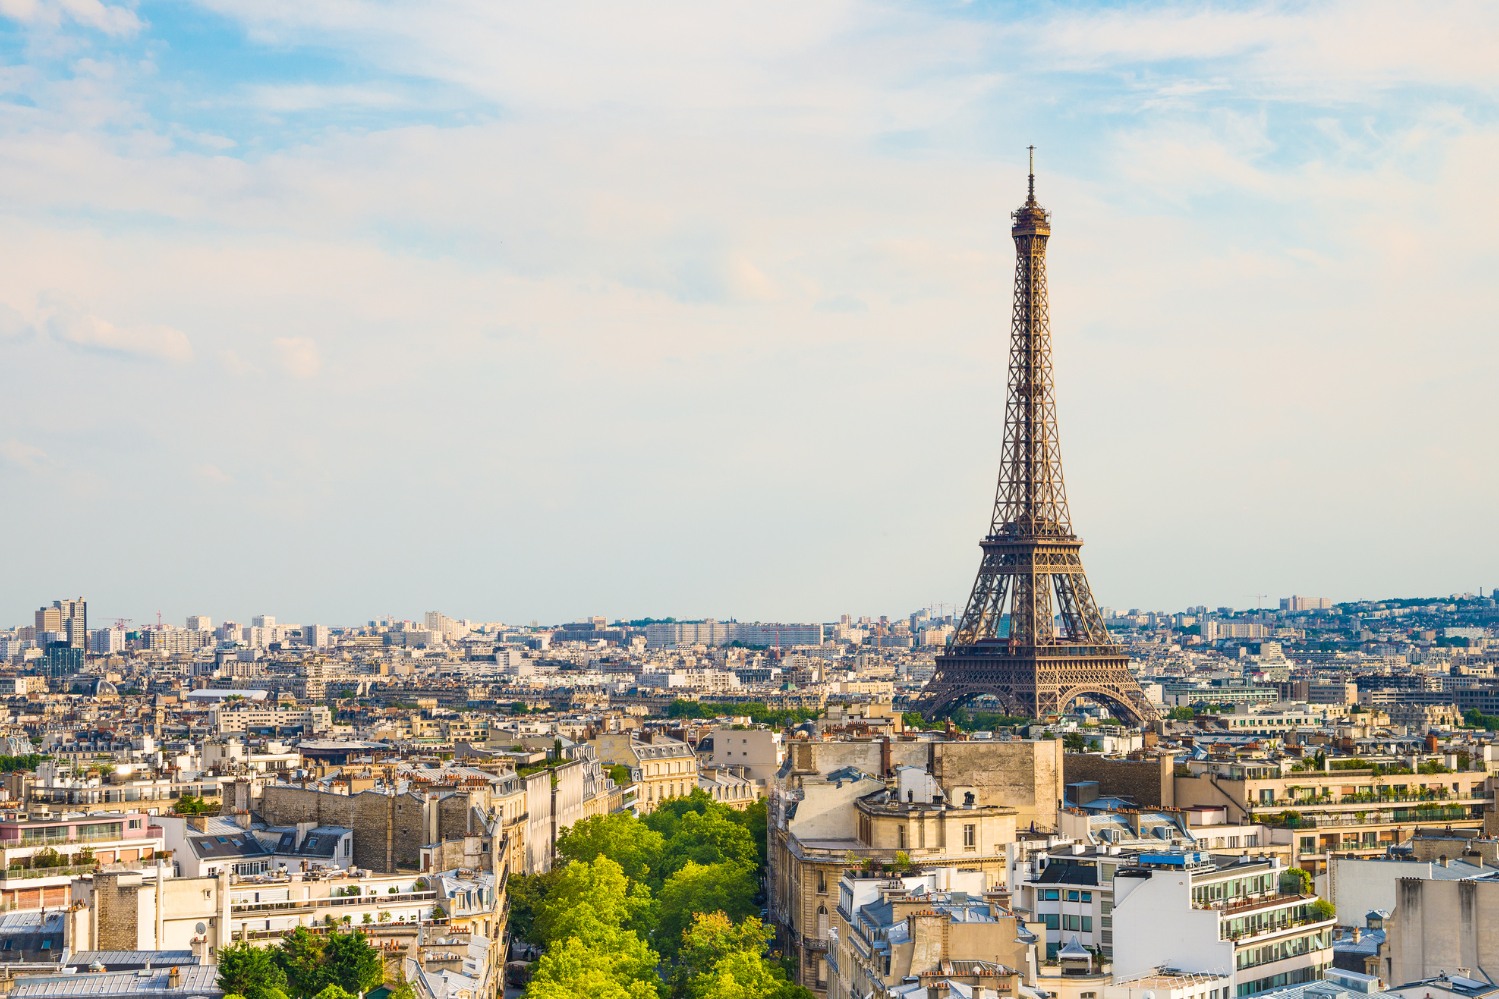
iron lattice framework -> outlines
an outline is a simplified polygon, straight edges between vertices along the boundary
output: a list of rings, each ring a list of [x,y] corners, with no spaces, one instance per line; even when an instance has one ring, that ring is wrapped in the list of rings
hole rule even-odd
[[[1128,659],[1121,647],[1112,643],[1092,595],[1080,557],[1081,540],[1073,533],[1066,498],[1056,423],[1045,263],[1051,216],[1035,201],[1033,165],[1027,201],[1012,216],[1016,264],[1003,455],[990,530],[980,544],[983,556],[975,584],[950,646],[937,658],[935,674],[915,704],[927,718],[977,697],[993,695],[1009,713],[1036,718],[1060,712],[1080,695],[1103,701],[1117,714],[1141,724],[1157,717],[1127,668]]]

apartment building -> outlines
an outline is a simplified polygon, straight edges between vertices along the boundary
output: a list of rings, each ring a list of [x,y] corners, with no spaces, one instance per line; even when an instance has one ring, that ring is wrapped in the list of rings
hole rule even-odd
[[[638,741],[634,732],[604,733],[591,742],[599,760],[606,764],[624,765],[631,769],[632,782],[636,785],[635,807],[640,814],[648,814],[667,798],[689,795],[698,782],[698,760],[691,747],[685,742],[658,734],[652,736],[649,742]]]
[[[984,874],[992,885],[1003,883],[1009,866],[1005,846],[1015,840],[1017,809],[1006,805],[977,803],[974,791],[958,788],[955,803],[927,772],[904,767],[893,784],[850,767],[827,774],[798,774],[774,791],[769,807],[770,843],[771,919],[782,948],[800,961],[799,983],[819,993],[827,991],[830,914],[837,904],[837,885],[845,873],[879,864],[893,864],[902,853],[912,862],[932,867],[953,865]]]
[[[332,725],[332,712],[326,705],[318,704],[295,706],[264,702],[235,701],[216,705],[210,709],[210,722],[218,734],[240,734],[252,732],[295,730],[308,735],[326,732]]]
[[[1315,874],[1324,871],[1328,855],[1378,856],[1409,838],[1419,825],[1439,825],[1480,831],[1493,800],[1486,770],[1427,773],[1377,774],[1372,766],[1354,770],[1311,770],[1283,773],[1277,764],[1205,760],[1186,763],[1187,773],[1176,776],[1174,784],[1175,804],[1226,807],[1229,822],[1255,822],[1267,828],[1272,843],[1289,848],[1294,863]]]
[[[1284,868],[1273,858],[1185,851],[1140,855],[1134,864],[1114,871],[1112,908],[1115,974],[1129,979],[1162,967],[1203,974],[1232,972],[1235,997],[1253,996],[1275,988],[1318,980],[1333,963],[1333,918],[1318,919],[1315,895],[1281,893],[1279,881]]]
[[[781,752],[781,733],[764,728],[726,727],[714,727],[698,742],[697,751],[703,766],[711,765],[743,767],[751,778],[768,782],[774,780],[780,764]]]
[[[905,999],[915,981],[929,987],[955,973],[974,976],[974,993],[1019,999],[1022,984],[1035,979],[1037,968],[1035,930],[1001,903],[1002,896],[984,873],[945,867],[902,876],[858,871],[846,872],[839,882],[837,903],[827,932],[827,995]]]

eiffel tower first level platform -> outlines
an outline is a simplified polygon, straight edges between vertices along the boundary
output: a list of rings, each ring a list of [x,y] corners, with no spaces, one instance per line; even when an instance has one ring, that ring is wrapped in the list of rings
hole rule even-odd
[[[994,696],[1004,713],[1033,719],[1063,713],[1080,697],[1104,703],[1113,715],[1131,724],[1142,725],[1158,717],[1127,668],[1129,659],[1118,646],[1056,646],[1043,655],[1021,656],[1006,654],[1003,641],[992,653],[981,645],[940,655],[936,658],[936,672],[914,706],[925,718],[942,715],[978,697]]]
[[[1140,726],[1158,717],[1128,669],[1129,659],[1121,646],[1113,643],[1093,597],[1080,557],[1082,542],[1072,530],[1062,472],[1054,393],[1045,253],[1051,231],[1050,216],[1036,201],[1033,162],[1027,200],[1012,216],[1016,266],[1002,460],[989,531],[981,542],[982,560],[968,603],[948,647],[936,659],[936,672],[912,706],[929,719],[980,697],[993,696],[1009,714],[1033,718],[1063,712],[1081,697],[1103,703],[1118,718]]]

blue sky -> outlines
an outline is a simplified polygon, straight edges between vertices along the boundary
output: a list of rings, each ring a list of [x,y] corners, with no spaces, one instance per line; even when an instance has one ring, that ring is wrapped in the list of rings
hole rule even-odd
[[[83,592],[99,616],[253,615],[336,624],[434,609],[482,620],[558,620],[586,614],[825,619],[843,612],[894,614],[967,598],[998,467],[1011,271],[1008,213],[1024,196],[1024,146],[1038,146],[1038,195],[1055,216],[1050,266],[1064,466],[1094,590],[1110,606],[1254,605],[1256,593],[1370,597],[1499,586],[1494,423],[1499,15],[1491,4],[528,4],[386,0],[0,0],[0,487],[8,532],[0,602],[18,622],[42,601]]]

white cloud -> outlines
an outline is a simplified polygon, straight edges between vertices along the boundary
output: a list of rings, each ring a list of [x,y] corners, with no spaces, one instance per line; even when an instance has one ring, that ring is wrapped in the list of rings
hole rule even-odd
[[[13,340],[28,336],[32,331],[33,327],[20,312],[0,301],[0,340]]]
[[[192,349],[187,336],[180,331],[163,325],[135,325],[122,328],[93,314],[63,311],[49,318],[47,328],[55,339],[92,351],[136,358],[162,360],[180,364],[192,360]]]
[[[1407,17],[1384,7],[1056,8],[1008,25],[954,7],[669,5],[586,13],[572,4],[228,1],[213,4],[288,53],[333,51],[357,67],[344,82],[207,86],[177,123],[179,79],[146,80],[85,32],[90,71],[48,80],[44,63],[4,77],[34,103],[0,106],[0,294],[67,343],[160,357],[166,342],[95,317],[169,316],[215,364],[83,371],[65,442],[35,436],[74,466],[107,470],[122,531],[176,530],[188,546],[254,528],[314,551],[432,516],[434,492],[371,476],[404,448],[431,455],[446,528],[526,569],[515,588],[448,551],[411,578],[450,583],[478,616],[621,611],[726,615],[892,610],[966,592],[997,459],[1011,257],[1006,217],[1023,192],[1023,146],[1038,142],[1042,201],[1055,212],[1051,283],[1061,412],[1074,505],[1100,595],[1110,603],[1231,602],[1271,563],[1290,592],[1381,585],[1409,565],[1433,578],[1499,558],[1485,505],[1499,460],[1482,405],[1484,375],[1499,365],[1491,326],[1499,144],[1487,67],[1468,58],[1489,20],[1483,9],[1446,6],[1424,18],[1468,27],[1453,69],[1360,35],[1401,31]],[[1481,482],[1447,488],[1448,523],[1475,544],[1437,559],[1363,554],[1416,504],[1433,426]],[[51,413],[55,347],[7,342],[16,412]],[[204,483],[221,482],[227,454],[257,456],[233,517],[201,490],[193,510],[147,469],[184,468]],[[245,580],[347,609],[406,584],[371,572],[349,579]],[[1138,541],[1167,535],[1216,541],[1250,536],[1270,549],[1185,559]],[[727,524],[758,558],[726,577],[710,555]],[[848,452],[891,475],[822,476],[827,454]],[[59,310],[37,295],[62,273],[90,306]],[[678,539],[618,557],[607,541],[626,535]],[[1367,478],[1399,454],[1417,486]],[[787,584],[769,565],[826,565]],[[900,551],[866,543],[887,533],[912,540]],[[601,560],[584,582],[566,568],[580,559]],[[1262,523],[1227,517],[1251,504]]]
[[[285,372],[295,378],[310,378],[318,374],[321,367],[321,359],[317,346],[313,340],[303,337],[276,338],[272,342],[278,361]]]
[[[194,474],[200,481],[210,485],[225,485],[230,484],[235,480],[216,465],[209,463],[197,465],[194,469]]]
[[[47,454],[42,450],[34,446],[28,445],[14,439],[0,440],[0,458],[13,465],[26,469],[31,470],[41,467],[47,460]]]
[[[0,0],[0,15],[25,24],[39,23],[57,26],[66,19],[112,36],[123,37],[132,36],[141,30],[143,24],[135,13],[126,7],[105,4],[97,0]]]

